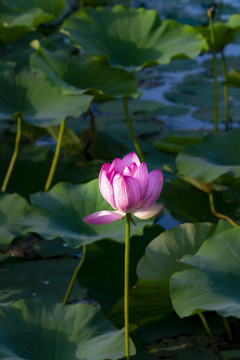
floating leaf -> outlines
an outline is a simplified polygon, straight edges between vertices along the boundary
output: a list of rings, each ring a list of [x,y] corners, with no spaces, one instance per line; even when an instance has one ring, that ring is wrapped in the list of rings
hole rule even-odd
[[[87,93],[92,95],[98,99],[105,99],[124,96],[131,96],[136,97],[140,95],[140,92],[137,92],[137,87],[136,80],[133,74],[130,74],[120,68],[111,68],[105,58],[100,58],[94,57],[90,58],[82,57],[74,57],[65,52],[53,52],[46,49],[37,44],[37,52],[31,56],[31,67],[38,70],[42,71],[50,82],[55,86],[58,86],[63,93],[70,94],[76,94]]]
[[[70,257],[58,257],[58,258],[43,260],[38,259],[32,260],[9,259],[0,263],[0,302],[6,302],[23,298],[39,298],[50,301],[62,302],[66,293],[71,278],[78,264],[79,259]],[[76,283],[71,294],[71,299],[83,297],[87,291]]]
[[[119,242],[124,242],[125,236],[125,229],[124,222],[119,220],[104,226],[98,225],[89,225],[81,220],[86,216],[99,210],[113,210],[111,206],[105,201],[100,193],[97,179],[86,184],[80,185],[73,185],[66,183],[59,183],[52,188],[49,192],[38,193],[31,196],[31,202],[33,206],[32,210],[20,220],[21,225],[26,232],[36,232],[46,239],[50,240],[57,237],[61,237],[72,247],[77,248],[84,244],[89,244],[95,241],[103,239],[113,239]],[[136,226],[132,227],[132,235],[141,234],[145,225],[151,223],[151,221],[143,221],[136,219]]]
[[[172,58],[181,57],[188,57],[193,58],[197,56],[201,50],[207,50],[207,44],[200,34],[193,28],[187,25],[181,25],[171,20],[167,20],[161,23],[158,13],[154,10],[137,9],[120,6],[116,6],[111,9],[105,8],[99,8],[96,10],[90,8],[82,9],[77,12],[63,23],[63,30],[68,32],[73,43],[80,45],[87,54],[96,55],[107,55],[112,66],[120,65],[126,68],[137,69],[158,64],[164,64],[169,63]]]
[[[31,358],[35,358],[37,353],[38,360],[51,360],[55,359],[64,360],[95,360],[118,359],[124,356],[124,337],[123,330],[118,330],[111,325],[102,315],[99,309],[86,304],[79,304],[67,306],[61,304],[49,303],[38,300],[21,300],[12,305],[0,308],[0,334],[1,340],[0,355],[0,359],[13,358],[17,360]],[[134,345],[131,341],[131,354],[135,353]]]
[[[67,116],[77,116],[88,109],[91,101],[92,97],[88,95],[77,95],[73,96],[62,95],[45,80],[42,75],[30,71],[24,70],[18,72],[15,68],[14,64],[2,64],[4,71],[1,71],[0,76],[0,116],[2,119],[7,118],[21,114],[21,115],[25,121],[33,125],[41,127],[60,124]]]
[[[186,270],[182,272],[174,274],[171,279],[171,296],[174,307],[179,316],[183,317],[188,316],[202,310],[214,310],[223,316],[231,316],[240,317],[240,288],[239,286],[240,272],[239,264],[240,260],[240,228],[238,227],[223,232],[207,240],[195,255],[185,255],[181,262],[195,267],[197,269],[191,270]]]
[[[240,177],[240,168],[238,152],[240,152],[240,145],[239,140],[240,134],[240,130],[237,129],[226,133],[215,135],[207,135],[203,140],[201,144],[187,147],[180,152],[176,159],[177,167],[181,175],[192,178],[196,178],[206,183],[209,183],[217,179],[224,174],[228,174],[234,177]]]
[[[21,197],[20,195],[16,194],[9,194],[1,193],[0,196],[0,249],[6,248],[16,236],[21,236],[22,232],[20,227],[17,223],[18,219],[26,213],[30,209],[29,205],[26,200]]]

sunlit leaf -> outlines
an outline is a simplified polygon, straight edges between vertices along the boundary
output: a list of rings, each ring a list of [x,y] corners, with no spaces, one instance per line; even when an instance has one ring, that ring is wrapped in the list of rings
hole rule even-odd
[[[136,69],[157,64],[167,64],[172,58],[181,57],[188,57],[193,58],[197,56],[201,50],[207,50],[207,44],[201,35],[192,27],[185,25],[181,25],[171,20],[161,22],[157,12],[154,10],[150,10],[129,8],[122,6],[117,6],[111,9],[105,8],[99,8],[96,10],[90,8],[82,9],[77,12],[63,23],[63,30],[68,32],[73,43],[80,45],[87,54],[98,55],[107,55],[112,66],[120,65],[126,68]]]

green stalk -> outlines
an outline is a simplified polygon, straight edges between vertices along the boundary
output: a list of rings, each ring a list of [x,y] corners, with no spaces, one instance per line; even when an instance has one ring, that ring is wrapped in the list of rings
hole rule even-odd
[[[238,227],[238,224],[234,222],[231,218],[226,215],[220,213],[216,211],[214,204],[213,195],[210,191],[209,196],[209,200],[211,212],[217,217],[221,219],[223,219],[227,221],[234,227]]]
[[[57,143],[53,160],[50,170],[47,180],[44,190],[47,191],[48,191],[51,185],[54,175],[59,157],[60,153],[61,146],[65,125],[66,120],[64,119],[65,120],[61,123],[59,131]]]
[[[84,6],[84,0],[80,0],[79,2],[80,8],[83,8]]]
[[[213,21],[213,15],[214,7],[212,7],[208,10],[208,14],[207,12],[209,18],[210,26],[211,41],[213,56],[213,63],[214,83],[214,134],[217,134],[218,132],[218,90],[217,75],[217,71],[216,52],[216,45],[214,28]]]
[[[135,148],[137,152],[137,154],[141,162],[145,161],[144,160],[141,150],[136,137],[132,124],[129,114],[127,102],[127,97],[123,97],[123,102],[125,115],[127,122],[131,135]]]
[[[84,243],[83,248],[83,250],[81,259],[77,267],[76,268],[71,280],[64,299],[63,301],[63,304],[66,304],[68,300],[73,286],[78,273],[84,262],[86,254],[86,246]]]
[[[198,314],[202,322],[204,327],[207,334],[211,339],[213,348],[215,353],[219,360],[223,360],[220,353],[219,352],[215,339],[215,338],[211,331],[209,327],[206,319],[202,313],[203,312],[199,312]]]
[[[16,161],[18,154],[19,150],[19,146],[21,135],[21,117],[20,114],[17,118],[17,132],[15,142],[15,147],[14,152],[11,159],[7,172],[5,176],[1,190],[3,192],[5,192],[10,178]]]
[[[227,78],[226,60],[225,58],[224,51],[225,50],[222,50],[221,55],[222,69],[224,80],[223,91],[224,89],[224,94],[225,112],[225,130],[228,131],[229,127],[229,117],[230,119],[229,113],[229,109],[228,92],[228,85],[226,84]]]
[[[128,306],[129,286],[129,265],[130,245],[130,214],[126,214],[126,225],[125,246],[125,265],[124,276],[124,313],[125,333],[125,348],[126,360],[130,360],[130,354],[129,327],[129,317]]]

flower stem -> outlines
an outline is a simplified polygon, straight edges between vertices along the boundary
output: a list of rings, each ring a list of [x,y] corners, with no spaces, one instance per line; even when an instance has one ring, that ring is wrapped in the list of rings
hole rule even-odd
[[[5,176],[1,190],[3,192],[5,192],[10,178],[16,161],[18,155],[20,139],[21,137],[21,122],[22,120],[20,115],[18,115],[17,120],[17,132],[15,142],[15,147],[14,152],[9,165],[7,172]]]
[[[73,286],[78,273],[84,262],[86,254],[86,246],[84,243],[83,247],[82,256],[80,261],[76,268],[71,280],[64,299],[63,301],[63,304],[66,304],[68,300]]]
[[[229,109],[228,92],[228,85],[226,84],[227,78],[226,60],[225,57],[223,49],[221,53],[222,70],[225,84],[223,86],[224,93],[225,111],[225,130],[228,131],[229,127]]]
[[[238,224],[234,222],[231,218],[226,215],[222,214],[217,212],[214,205],[213,195],[210,191],[209,196],[209,200],[211,212],[217,217],[221,219],[225,219],[226,220],[234,227],[238,227]]]
[[[202,322],[204,327],[207,334],[211,339],[213,348],[215,353],[219,360],[223,360],[220,353],[219,352],[215,339],[215,338],[211,331],[209,327],[206,319],[202,313],[203,312],[198,312],[198,314]]]
[[[127,122],[131,135],[135,148],[137,152],[137,154],[141,162],[145,161],[144,160],[140,147],[135,134],[131,120],[129,114],[127,102],[127,97],[123,97],[123,102],[125,115]]]
[[[54,175],[59,157],[60,153],[61,146],[65,125],[66,120],[64,119],[60,126],[59,131],[57,143],[53,160],[50,170],[44,190],[47,191],[48,191],[51,185]]]
[[[125,260],[124,281],[124,313],[125,333],[125,348],[126,360],[130,360],[130,356],[129,335],[129,322],[128,303],[129,283],[129,264],[130,244],[130,214],[126,214],[126,226],[125,247]]]
[[[218,90],[217,75],[217,71],[216,52],[216,47],[215,34],[214,30],[213,19],[214,7],[212,6],[208,11],[207,13],[209,18],[210,26],[211,41],[213,57],[213,63],[214,83],[214,134],[217,134],[218,132]]]

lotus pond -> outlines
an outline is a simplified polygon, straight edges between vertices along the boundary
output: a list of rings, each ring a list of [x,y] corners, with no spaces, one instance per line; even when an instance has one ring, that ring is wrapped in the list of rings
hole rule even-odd
[[[238,1],[183,0],[179,1],[49,0],[0,0],[0,165],[0,360],[107,360],[118,359],[155,360],[160,359],[185,360],[240,360],[240,119],[240,34],[240,5]]]

